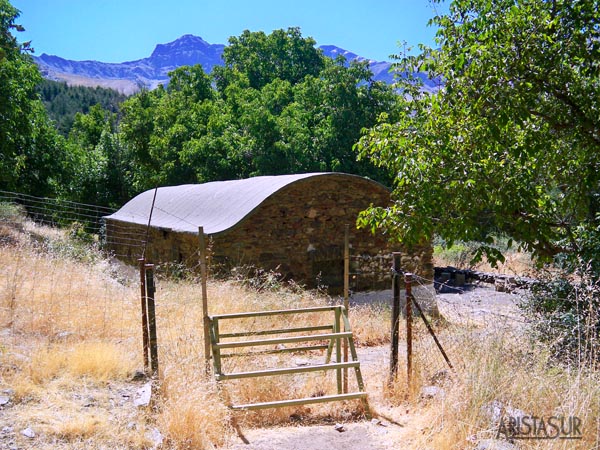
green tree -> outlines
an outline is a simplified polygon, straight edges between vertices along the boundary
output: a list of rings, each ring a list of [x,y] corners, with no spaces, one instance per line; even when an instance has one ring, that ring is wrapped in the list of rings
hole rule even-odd
[[[399,71],[422,69],[445,82],[437,93],[426,93],[415,78],[399,79],[398,87],[402,92],[400,120],[383,122],[365,133],[358,146],[359,154],[396,174],[393,204],[387,208],[374,208],[362,215],[362,226],[383,227],[405,242],[412,243],[436,233],[450,243],[458,239],[492,241],[491,234],[499,230],[508,234],[540,258],[548,257],[562,251],[576,252],[580,250],[577,235],[581,227],[590,231],[598,227],[600,183],[600,29],[598,20],[599,0],[527,0],[455,0],[450,5],[448,14],[435,17],[432,22],[439,26],[436,50],[424,48],[420,56],[401,58]],[[479,249],[491,257],[502,258],[490,246]]]
[[[176,184],[312,171],[344,171],[368,176],[386,182],[386,172],[378,169],[369,161],[357,162],[352,147],[360,135],[360,129],[375,124],[377,116],[384,112],[395,118],[396,95],[390,86],[374,81],[366,63],[347,65],[343,58],[335,62],[324,58],[314,46],[314,40],[302,38],[298,29],[280,30],[270,34],[245,32],[240,38],[231,38],[232,48],[226,51],[228,65],[214,72],[215,88],[200,66],[180,68],[171,73],[169,86],[150,92],[144,91],[123,103],[120,131],[129,153],[135,191],[150,188],[158,184]],[[254,64],[262,65],[256,71]]]
[[[123,146],[116,131],[117,125],[116,114],[104,109],[97,104],[91,107],[88,114],[76,113],[68,142],[68,160],[70,179],[62,187],[61,196],[70,200],[106,206],[119,206],[128,199],[131,193],[129,177],[130,169]]]
[[[393,118],[395,113],[397,97],[391,87],[381,82],[374,81],[366,63],[351,63],[348,68],[343,57],[335,61],[329,61],[318,77],[308,77],[293,88],[294,100],[282,113],[279,121],[282,132],[281,145],[288,152],[295,152],[299,161],[295,171],[338,171],[368,176],[386,184],[391,182],[385,171],[378,169],[369,161],[357,161],[352,148],[359,138],[363,128],[373,126],[380,114],[384,113]]]
[[[11,31],[23,31],[22,27],[14,22],[20,13],[6,0],[0,0],[0,189],[18,190],[39,195],[51,195],[64,175],[61,171],[63,158],[61,141],[47,118],[45,110],[36,93],[35,89],[41,78],[36,67],[27,53],[31,50],[28,43],[19,44]]]
[[[262,32],[252,32],[245,30],[240,37],[230,37],[228,46],[224,49],[223,56],[226,69],[217,71],[217,83],[221,92],[232,76],[227,74],[228,71],[236,71],[243,74],[247,77],[250,87],[259,89],[276,79],[284,80],[294,84],[300,81],[307,75],[317,76],[324,66],[325,60],[320,50],[315,47],[316,42],[311,38],[303,38],[299,28],[288,28],[288,30],[274,30],[269,36]]]
[[[159,185],[168,185],[197,182],[195,170],[189,163],[189,159],[183,157],[185,147],[192,140],[197,139],[206,134],[209,117],[214,111],[211,106],[215,92],[211,85],[211,79],[204,73],[200,64],[192,67],[183,66],[170,73],[170,82],[167,88],[161,86],[152,92],[144,91],[124,102],[121,110],[122,116],[120,129],[124,141],[130,149],[129,158],[132,169],[134,191],[139,191]]]
[[[114,90],[100,87],[68,86],[65,82],[59,82],[45,79],[36,87],[39,93],[50,118],[54,121],[57,129],[63,136],[67,137],[73,124],[76,112],[87,114],[93,105],[99,104],[105,109],[116,114],[119,110],[119,106],[127,97]]]

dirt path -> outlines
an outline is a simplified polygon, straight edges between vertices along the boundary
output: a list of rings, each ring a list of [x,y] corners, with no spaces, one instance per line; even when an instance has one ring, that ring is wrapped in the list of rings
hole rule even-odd
[[[381,417],[372,421],[352,422],[339,423],[343,426],[343,431],[337,431],[335,423],[319,425],[254,429],[246,429],[242,431],[251,444],[244,444],[239,439],[229,445],[228,449],[239,450],[243,449],[250,450],[321,450],[325,449],[338,450],[354,449],[358,450],[393,449],[401,450],[410,448],[407,435],[408,426],[414,417],[407,414],[404,408],[391,408],[383,406],[383,381],[380,374],[386,373],[389,365],[389,346],[383,346],[357,349],[363,375],[369,396],[370,404],[375,410],[394,420],[393,423]]]
[[[397,449],[401,450],[412,448],[403,441],[404,428],[396,425],[390,424],[383,426],[368,422],[342,424],[345,431],[339,433],[333,425],[298,427],[289,427],[266,429],[258,429],[250,430],[245,434],[251,444],[238,443],[228,448],[238,450],[244,449],[251,450],[302,450],[345,449],[362,450]]]

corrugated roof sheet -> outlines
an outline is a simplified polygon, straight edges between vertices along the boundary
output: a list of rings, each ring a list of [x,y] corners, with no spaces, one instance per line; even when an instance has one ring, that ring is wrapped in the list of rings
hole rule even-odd
[[[311,177],[326,176],[337,176],[354,177],[354,175],[335,173],[309,173],[305,174],[270,176],[263,176],[240,180],[222,181],[158,188],[150,226],[165,228],[176,231],[197,233],[199,226],[203,226],[205,233],[212,234],[224,231],[234,226],[270,196],[279,190],[297,181]],[[116,212],[106,218],[120,221],[147,225],[155,189],[151,189],[136,196]]]

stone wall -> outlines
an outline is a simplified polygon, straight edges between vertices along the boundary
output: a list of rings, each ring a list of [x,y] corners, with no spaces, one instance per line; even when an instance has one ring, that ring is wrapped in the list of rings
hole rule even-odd
[[[343,175],[333,175],[303,179],[289,185],[278,191],[236,225],[228,230],[209,236],[210,253],[213,264],[225,270],[238,266],[252,266],[275,271],[288,279],[292,279],[313,288],[318,285],[327,286],[334,292],[340,290],[343,284],[343,252],[345,225],[349,223],[349,238],[351,249],[351,269],[355,290],[376,289],[391,286],[391,251],[403,251],[399,247],[390,245],[382,235],[375,236],[366,230],[357,230],[355,225],[358,213],[371,205],[388,205],[390,193],[381,185],[359,177]],[[156,263],[170,261],[181,262],[191,266],[197,265],[198,235],[151,228],[147,257]],[[432,249],[430,245],[425,245],[408,252],[404,250],[402,263],[404,268],[429,279],[433,278]],[[145,226],[130,225],[132,231],[140,232]],[[107,232],[110,233],[111,224],[107,222]],[[118,254],[126,254],[123,249],[119,249]]]

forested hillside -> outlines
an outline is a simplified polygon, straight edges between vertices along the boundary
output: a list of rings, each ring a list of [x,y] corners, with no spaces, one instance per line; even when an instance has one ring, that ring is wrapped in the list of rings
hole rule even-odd
[[[43,79],[37,89],[50,118],[54,121],[57,129],[62,135],[67,136],[73,124],[76,113],[88,113],[91,106],[98,104],[104,109],[116,114],[119,110],[119,105],[128,97],[114,90],[98,87],[69,86],[64,82],[60,82]]]

